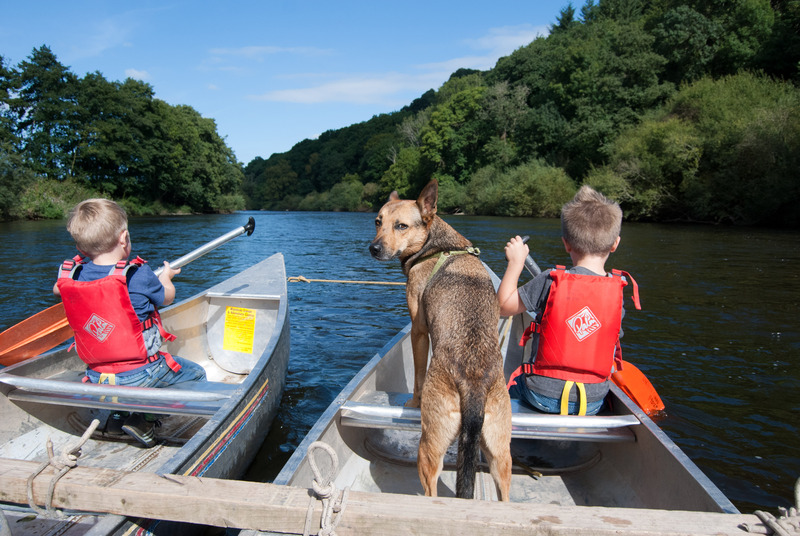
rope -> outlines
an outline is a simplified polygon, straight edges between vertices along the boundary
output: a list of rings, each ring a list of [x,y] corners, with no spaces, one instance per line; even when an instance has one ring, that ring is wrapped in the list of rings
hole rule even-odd
[[[342,517],[347,504],[347,499],[350,487],[346,487],[336,499],[331,499],[336,493],[336,487],[332,479],[338,468],[338,457],[333,449],[324,442],[315,441],[309,447],[307,455],[314,477],[312,481],[312,487],[316,495],[322,502],[323,511],[321,516],[319,536],[336,536],[335,529]],[[316,461],[314,454],[315,449],[323,450],[330,458],[330,471],[323,477]],[[308,507],[303,536],[309,536],[312,517],[316,503],[313,496]]]
[[[392,285],[405,286],[406,283],[402,282],[390,282],[376,281],[342,280],[314,279],[309,279],[301,275],[302,276],[294,276],[286,278],[288,282],[304,282],[308,283],[315,282],[333,283],[356,284],[364,284],[387,285]]]
[[[71,446],[66,445],[58,457],[54,455],[53,441],[48,437],[46,444],[48,460],[42,463],[39,468],[30,475],[27,481],[27,496],[30,507],[38,514],[47,517],[65,518],[64,513],[51,507],[56,483],[71,469],[77,465],[77,459],[80,455],[82,447],[99,425],[99,420],[94,419],[79,440]],[[44,509],[37,506],[34,501],[33,492],[33,483],[36,477],[51,464],[58,472],[51,480]]]
[[[795,496],[795,506],[789,508],[779,507],[778,509],[780,516],[776,518],[773,514],[759,510],[754,512],[764,526],[771,530],[771,534],[779,536],[795,536],[800,535],[800,478],[795,484],[794,492]],[[742,524],[740,527],[749,532],[755,532],[749,524]]]

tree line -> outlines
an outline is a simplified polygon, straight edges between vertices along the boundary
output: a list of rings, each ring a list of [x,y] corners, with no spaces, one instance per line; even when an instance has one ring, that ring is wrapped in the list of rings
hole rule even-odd
[[[800,2],[796,0],[588,0],[579,10],[568,3],[559,13],[548,34],[500,59],[490,71],[459,70],[437,90],[430,90],[401,110],[300,142],[287,152],[253,160],[245,168],[242,189],[249,207],[288,210],[375,210],[392,190],[413,197],[431,177],[440,180],[440,211],[516,216],[554,216],[582,182],[590,184],[620,202],[628,220],[679,221],[797,226],[800,222],[800,99],[798,65],[800,58]]]
[[[152,86],[136,80],[108,81],[99,72],[77,78],[43,45],[17,66],[9,66],[0,55],[0,219],[27,217],[62,217],[66,208],[88,195],[105,195],[121,201],[131,213],[232,211],[243,208],[277,210],[376,210],[394,189],[404,196],[415,196],[432,177],[440,182],[439,208],[442,212],[510,216],[552,217],[584,182],[621,202],[627,220],[700,222],[800,226],[800,73],[800,0],[589,0],[577,9],[569,2],[555,18],[548,35],[518,49],[485,72],[460,68],[439,88],[428,91],[398,111],[301,141],[287,152],[256,158],[243,167],[216,132],[216,124],[187,106],[173,106],[155,98]]]
[[[189,106],[172,106],[154,97],[154,90],[149,84],[129,78],[123,82],[107,81],[99,71],[79,78],[60,63],[48,46],[41,46],[17,66],[10,66],[0,55],[0,219],[62,217],[75,202],[93,195],[107,196],[120,201],[131,214],[175,212],[210,212],[231,211],[244,208],[244,199],[241,194],[242,166],[217,132],[215,122],[202,116]]]

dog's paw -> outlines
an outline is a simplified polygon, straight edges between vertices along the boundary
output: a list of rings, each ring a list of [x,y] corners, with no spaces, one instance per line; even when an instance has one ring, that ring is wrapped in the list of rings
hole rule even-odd
[[[407,401],[404,405],[405,407],[414,408],[419,408],[420,406],[420,401],[418,397],[413,397]]]

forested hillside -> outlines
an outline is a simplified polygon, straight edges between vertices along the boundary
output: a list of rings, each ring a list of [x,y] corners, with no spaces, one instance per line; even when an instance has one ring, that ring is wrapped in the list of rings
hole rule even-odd
[[[690,221],[797,226],[800,222],[800,101],[798,66],[800,58],[800,0],[602,0],[577,7],[566,5],[551,26],[549,34],[503,58],[489,72],[458,70],[441,88],[427,92],[402,110],[302,141],[287,152],[253,160],[246,166],[243,192],[250,208],[313,210],[375,210],[392,190],[413,197],[431,177],[440,180],[440,211],[519,216],[554,216],[581,183],[588,183],[620,201],[628,220]]]
[[[546,35],[515,51],[487,71],[458,70],[441,87],[430,90],[400,110],[299,142],[288,152],[255,159],[243,167],[217,132],[216,123],[187,106],[174,106],[155,98],[152,86],[135,80],[107,81],[100,72],[77,77],[45,46],[35,49],[28,59],[13,67],[0,54],[0,219],[60,217],[78,200],[91,195],[109,196],[123,203],[132,214],[230,211],[242,208],[292,210],[376,210],[392,190],[413,197],[431,177],[440,180],[440,211],[507,216],[556,216],[562,203],[586,182],[621,202],[627,219],[800,226],[800,0],[590,0],[579,6],[565,2]]]
[[[90,196],[101,195],[119,200],[131,214],[174,212],[219,212],[245,208],[240,189],[243,176],[241,165],[218,134],[214,120],[205,118],[189,106],[172,106],[156,98],[150,85],[129,78],[123,82],[108,81],[98,72],[79,78],[62,65],[47,46],[34,49],[29,59],[12,68],[0,57],[0,219],[25,218],[60,218],[78,201]]]

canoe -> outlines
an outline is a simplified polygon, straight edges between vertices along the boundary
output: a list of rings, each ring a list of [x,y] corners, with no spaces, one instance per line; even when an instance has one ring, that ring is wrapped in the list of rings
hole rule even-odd
[[[616,386],[612,384],[609,399],[611,409],[598,416],[565,416],[540,414],[513,400],[512,457],[514,463],[511,490],[511,501],[569,507],[602,507],[672,511],[710,512],[732,514],[739,511],[661,429]],[[316,448],[321,442],[335,452],[337,463],[333,472],[335,489],[384,494],[423,495],[416,467],[416,452],[420,435],[419,410],[403,407],[413,387],[413,359],[409,324],[369,361],[339,394],[308,433],[274,480],[275,484],[311,488],[315,477],[313,465],[329,467],[332,456]],[[524,352],[517,342],[531,319],[528,313],[500,320],[498,328],[507,379],[520,363]],[[448,453],[438,489],[439,497],[455,497],[455,461],[456,447],[454,443]],[[497,501],[497,492],[486,466],[480,468],[475,491],[476,499]],[[411,510],[408,522],[413,523],[415,513]],[[397,497],[398,509],[403,507],[402,498]]]
[[[101,424],[82,446],[78,462],[79,466],[143,472],[234,479],[242,477],[264,440],[279,405],[284,388],[290,349],[290,331],[284,258],[277,253],[211,288],[161,311],[165,327],[178,338],[165,346],[168,352],[195,361],[205,368],[209,382],[200,389],[185,384],[162,389],[100,385],[80,383],[85,367],[75,352],[64,347],[0,370],[0,459],[47,461],[46,441],[52,439],[56,455],[77,442],[95,419]],[[34,513],[29,506],[4,504],[2,509],[14,533],[61,534],[130,534],[142,528],[160,532],[168,528],[164,522],[107,515],[68,515],[64,520]],[[161,426],[156,428],[157,446],[144,449],[132,438],[104,433],[104,423],[113,409],[160,415]]]

